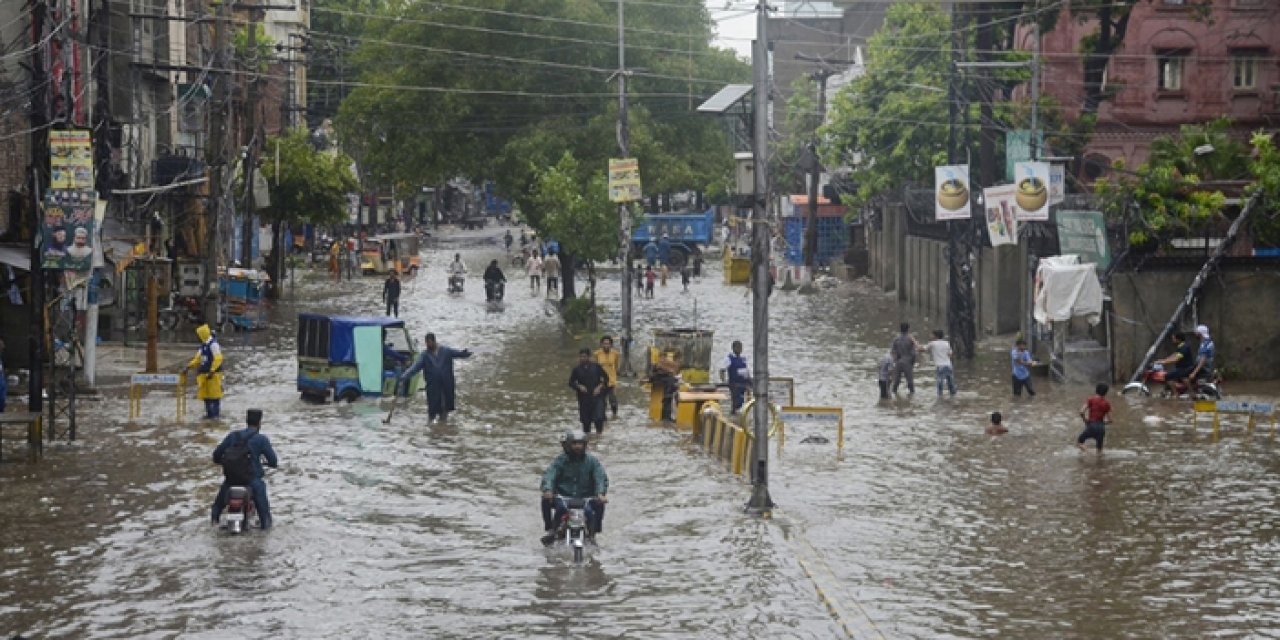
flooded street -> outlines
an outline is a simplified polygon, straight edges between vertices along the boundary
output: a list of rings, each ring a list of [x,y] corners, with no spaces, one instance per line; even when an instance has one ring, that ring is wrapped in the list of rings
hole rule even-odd
[[[565,550],[539,545],[538,477],[559,451],[558,436],[578,423],[567,376],[581,345],[503,257],[496,230],[446,236],[424,255],[425,273],[405,284],[400,311],[416,340],[430,330],[447,346],[472,349],[475,357],[457,362],[459,411],[446,424],[428,424],[421,396],[383,425],[389,402],[306,404],[295,391],[295,312],[380,314],[380,278],[329,283],[320,272],[299,272],[295,301],[276,306],[270,331],[223,336],[228,369],[222,422],[200,422],[195,401],[182,425],[172,422],[172,399],[156,391],[144,400],[144,418],[128,422],[125,386],[103,388],[103,400],[82,405],[78,441],[46,446],[43,462],[0,464],[0,501],[6,510],[0,547],[0,634],[49,638],[355,637],[364,638],[714,637],[719,638],[1174,638],[1279,636],[1280,470],[1268,425],[1246,436],[1242,421],[1230,421],[1216,441],[1204,423],[1193,432],[1186,403],[1112,396],[1115,414],[1103,458],[1075,451],[1079,407],[1092,389],[1037,382],[1035,399],[1010,397],[1006,341],[983,342],[977,360],[957,363],[958,398],[936,398],[931,365],[920,363],[916,395],[878,402],[875,367],[901,319],[894,297],[851,282],[813,296],[780,291],[772,298],[771,374],[796,378],[796,404],[844,408],[844,454],[832,444],[802,444],[804,427],[788,431],[785,447],[771,447],[772,521],[741,513],[750,489],[681,434],[648,421],[645,394],[633,381],[620,383],[621,415],[591,447],[608,469],[612,490],[599,546],[576,568]],[[265,409],[264,430],[280,457],[280,468],[267,474],[275,528],[231,537],[208,525],[208,510],[221,478],[210,451],[251,406]],[[714,328],[714,366],[737,338],[751,354],[750,300],[742,287],[724,286],[716,262],[685,294],[677,278],[635,308],[638,347],[656,326]],[[503,310],[487,309],[479,275],[491,258],[500,258],[509,281]],[[446,295],[445,265],[460,251],[471,274],[462,298]],[[598,287],[607,318],[618,315],[616,273]],[[990,411],[1001,410],[1012,433],[995,439],[981,434]],[[1233,384],[1226,391],[1234,398],[1275,396],[1276,386]],[[906,316],[918,337],[946,321]]]

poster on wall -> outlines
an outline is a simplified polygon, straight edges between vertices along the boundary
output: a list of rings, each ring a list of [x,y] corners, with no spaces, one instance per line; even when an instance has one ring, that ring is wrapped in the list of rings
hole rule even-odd
[[[51,179],[49,188],[57,190],[92,190],[94,186],[92,148],[90,132],[86,130],[50,130],[49,134]]]
[[[1065,167],[1061,164],[1051,164],[1049,174],[1049,205],[1062,204],[1065,200]]]
[[[41,267],[49,269],[85,270],[91,268],[94,251],[96,192],[90,191],[59,191],[49,190],[45,195],[42,225]]]
[[[992,247],[1017,243],[1017,226],[1015,208],[1016,189],[1014,185],[1002,185],[983,190],[983,197],[986,223]]]
[[[1015,185],[1016,189],[1017,221],[1047,221],[1049,217],[1049,164],[1042,162],[1022,162],[1017,164],[1015,172],[1016,176]]]
[[[936,197],[935,218],[939,221],[966,219],[971,218],[969,183],[969,165],[935,166],[935,193]]]
[[[1097,270],[1106,270],[1110,264],[1110,254],[1104,215],[1099,211],[1083,211],[1059,210],[1056,216],[1061,254],[1078,254],[1081,263],[1095,263]]]
[[[637,158],[625,158],[623,159],[609,159],[609,165],[608,184],[609,198],[611,202],[620,203],[639,201],[642,197],[640,176]]]

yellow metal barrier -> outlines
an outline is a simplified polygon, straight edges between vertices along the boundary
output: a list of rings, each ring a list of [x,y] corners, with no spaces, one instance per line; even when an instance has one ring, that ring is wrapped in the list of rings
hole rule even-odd
[[[129,395],[129,418],[133,419],[141,416],[141,400],[148,386],[174,386],[176,403],[175,417],[177,422],[182,422],[186,412],[186,376],[181,374],[158,374],[138,373],[131,376]]]
[[[1270,402],[1264,402],[1209,400],[1196,400],[1193,405],[1193,429],[1198,429],[1198,422],[1201,413],[1212,414],[1212,434],[1214,438],[1218,438],[1220,427],[1220,416],[1224,414],[1248,415],[1247,433],[1252,434],[1257,417],[1261,416],[1270,420],[1272,438],[1276,434],[1277,418],[1274,404]]]
[[[768,437],[773,437],[782,425],[779,415],[778,408],[770,402],[767,407],[771,416],[771,420],[768,432]],[[755,397],[745,403],[742,408],[740,414],[742,417],[742,425],[745,426],[751,415],[755,402]]]

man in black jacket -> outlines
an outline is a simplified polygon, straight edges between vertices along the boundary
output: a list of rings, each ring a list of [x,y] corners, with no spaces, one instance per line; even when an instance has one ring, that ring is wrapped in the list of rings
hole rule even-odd
[[[386,315],[391,316],[398,317],[398,307],[401,288],[401,283],[396,272],[392,271],[387,279],[384,283],[383,298],[386,305]]]
[[[605,399],[604,392],[608,385],[608,375],[600,365],[592,361],[590,349],[579,350],[579,364],[572,370],[568,385],[577,393],[580,420],[584,432],[589,433],[594,423],[597,433],[602,433],[605,420]]]

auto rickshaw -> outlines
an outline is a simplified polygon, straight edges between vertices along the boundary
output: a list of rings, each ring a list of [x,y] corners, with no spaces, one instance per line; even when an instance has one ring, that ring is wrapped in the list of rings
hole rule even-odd
[[[297,388],[304,399],[323,401],[331,398],[351,402],[363,396],[394,396],[399,375],[409,367],[416,356],[416,349],[403,321],[387,317],[353,317],[300,313],[298,317],[297,350]],[[412,395],[421,389],[421,376],[415,376],[408,384],[407,394]]]
[[[416,275],[422,262],[419,255],[420,237],[413,233],[393,233],[369,237],[364,240],[361,258],[361,267],[363,275],[384,275],[392,271],[403,274]]]

